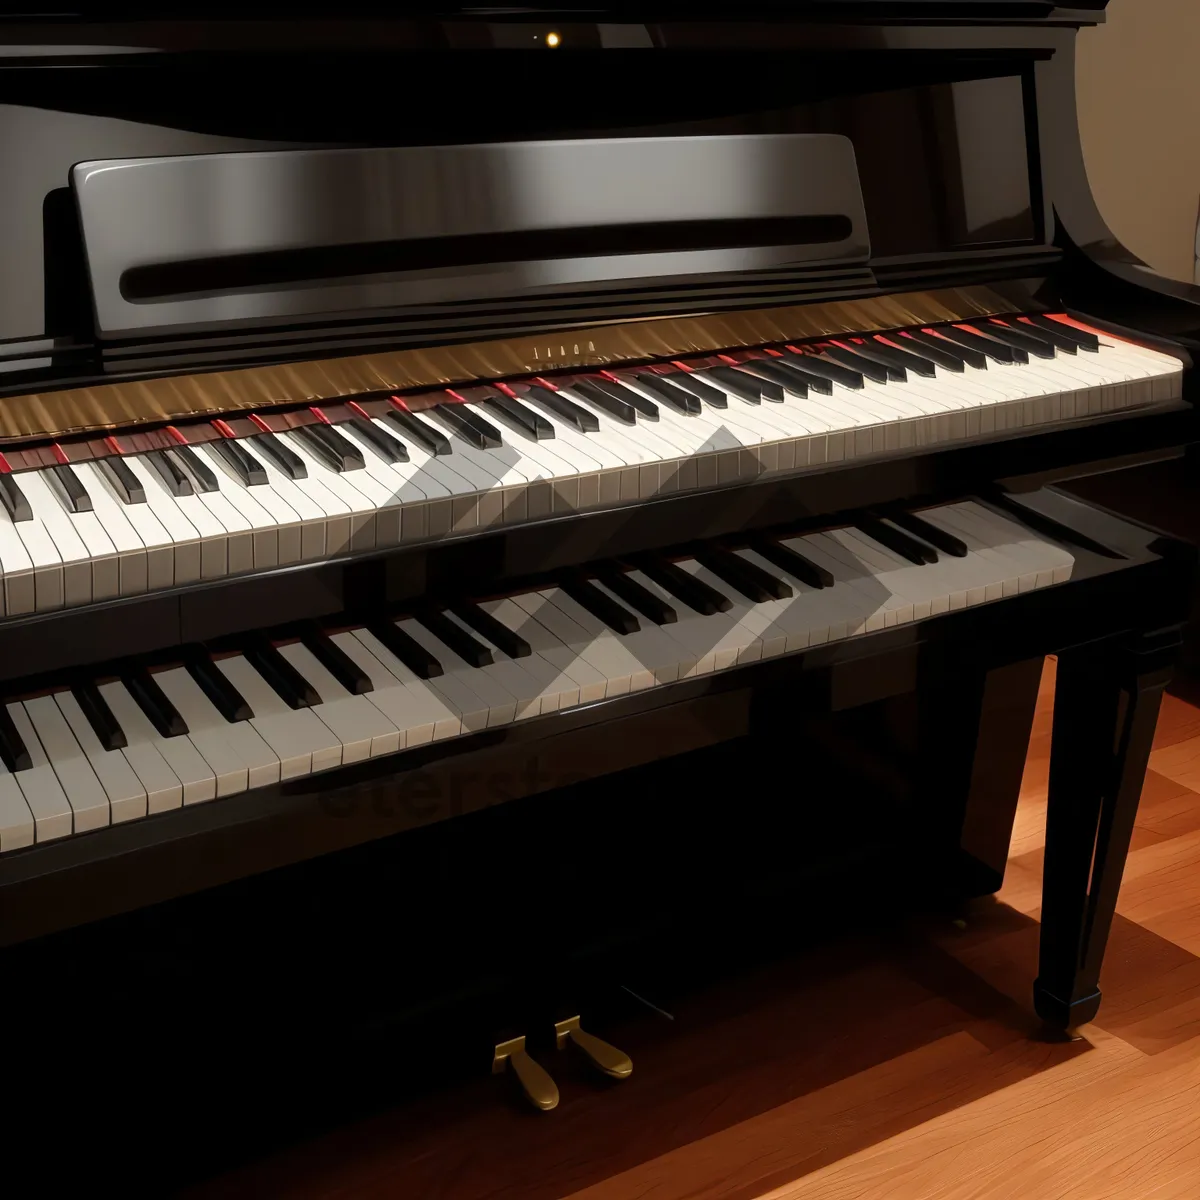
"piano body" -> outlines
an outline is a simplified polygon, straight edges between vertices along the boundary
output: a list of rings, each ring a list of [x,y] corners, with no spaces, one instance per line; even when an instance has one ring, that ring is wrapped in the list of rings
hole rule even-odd
[[[0,941],[7,946],[495,805],[747,735],[788,740],[803,717],[910,697],[916,717],[924,860],[913,864],[974,895],[1000,886],[1043,655],[1059,655],[1037,1012],[1061,1027],[1089,1019],[1159,702],[1178,649],[1193,565],[1189,548],[1055,490],[1055,481],[1177,455],[1192,438],[1197,289],[1158,278],[1114,243],[1087,189],[1073,106],[1075,32],[1103,17],[1103,0],[890,0],[741,5],[725,20],[694,4],[576,10],[566,1],[546,13],[413,5],[388,21],[341,5],[312,17],[191,10],[169,18],[127,7],[5,20],[0,43],[0,123],[9,168],[0,177],[0,548],[4,609],[0,627]]]

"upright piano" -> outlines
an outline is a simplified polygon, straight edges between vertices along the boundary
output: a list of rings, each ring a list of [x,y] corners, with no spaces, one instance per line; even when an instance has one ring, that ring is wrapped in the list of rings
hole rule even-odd
[[[777,747],[758,774],[781,811],[797,803],[790,744],[804,718],[915,697],[920,870],[963,895],[995,892],[1002,879],[1043,657],[1058,657],[1036,1012],[1061,1028],[1089,1021],[1162,691],[1178,652],[1193,570],[1191,548],[1056,489],[1063,480],[1177,457],[1192,439],[1200,288],[1162,279],[1115,242],[1092,200],[1078,135],[1072,71],[1077,30],[1103,20],[1104,0],[750,0],[720,14],[699,3],[501,7],[413,3],[391,18],[347,2],[280,16],[277,7],[46,5],[0,22],[0,784],[0,940],[9,956],[52,934],[439,823],[460,826],[553,792],[754,735]],[[612,795],[613,825],[571,835],[579,857],[621,888],[621,842],[642,817]],[[837,788],[803,803],[837,805]]]

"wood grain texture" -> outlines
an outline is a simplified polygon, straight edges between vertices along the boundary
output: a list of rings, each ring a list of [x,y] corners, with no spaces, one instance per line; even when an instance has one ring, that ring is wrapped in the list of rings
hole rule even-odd
[[[832,941],[787,962],[711,987],[668,1022],[652,1016],[619,1031],[636,1069],[624,1085],[600,1086],[579,1066],[548,1058],[564,1096],[557,1112],[536,1116],[508,1100],[503,1081],[481,1077],[477,1085],[421,1099],[321,1136],[192,1191],[195,1197],[394,1197],[463,1200],[1106,1200],[1183,1200],[1200,1196],[1200,709],[1168,696],[1101,982],[1105,998],[1099,1017],[1073,1041],[1047,1040],[1032,1016],[1053,663],[1047,664],[1006,883],[999,896],[975,904],[963,928],[946,919],[916,918]]]

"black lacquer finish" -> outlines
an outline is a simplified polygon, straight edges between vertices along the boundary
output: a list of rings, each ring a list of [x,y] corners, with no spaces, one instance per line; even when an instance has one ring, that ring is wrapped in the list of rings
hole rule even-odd
[[[0,619],[0,674],[9,695],[43,672],[75,673],[70,685],[101,744],[116,746],[119,730],[83,669],[118,659],[141,663],[236,634],[248,658],[292,709],[321,702],[262,631],[291,628],[343,688],[363,696],[370,681],[326,636],[331,620],[358,621],[423,681],[447,669],[396,621],[413,612],[469,662],[533,654],[477,605],[522,578],[559,578],[590,616],[610,630],[671,623],[723,607],[711,588],[662,558],[663,548],[715,541],[700,562],[742,596],[831,585],[824,569],[762,533],[859,512],[860,527],[914,564],[963,550],[913,510],[978,493],[1077,554],[1072,583],[932,620],[479,733],[0,856],[0,943],[8,943],[460,815],[497,798],[463,793],[462,778],[610,771],[804,712],[844,711],[913,691],[923,729],[953,730],[947,755],[920,763],[915,784],[931,801],[927,864],[963,892],[1000,886],[1040,655],[1060,654],[1037,1011],[1062,1026],[1094,1015],[1099,972],[1158,702],[1186,613],[1192,561],[1183,548],[1056,496],[1022,494],[1058,478],[1171,456],[1195,438],[1189,353],[1200,347],[1200,290],[1156,278],[1111,238],[1087,187],[1074,112],[1073,37],[1103,3],[850,1],[788,7],[752,5],[718,22],[706,11],[559,10],[562,44],[551,53],[542,16],[417,5],[384,22],[340,8],[341,37],[307,20],[121,11],[121,25],[12,19],[11,44],[39,48],[6,64],[2,143],[23,148],[5,176],[15,219],[0,232],[6,283],[0,285],[0,393],[14,395],[159,376],[288,363],[529,336],[528,376],[612,370],[570,396],[539,385],[431,415],[389,411],[387,434],[360,421],[144,454],[159,486],[200,503],[214,482],[211,454],[243,484],[262,487],[272,471],[304,480],[305,452],[347,476],[418,450],[444,456],[548,439],[551,418],[585,438],[614,417],[628,439],[693,415],[770,418],[775,404],[900,380],[1096,350],[1094,336],[1036,318],[1000,329],[974,309],[946,339],[913,328],[883,344],[866,329],[823,356],[797,354],[658,378],[639,361],[605,362],[574,349],[573,331],[613,323],[822,304],[990,285],[1015,298],[1009,312],[1059,311],[1179,354],[1188,369],[1184,401],[939,449],[924,448],[647,502],[428,539],[410,546],[66,611]],[[459,104],[424,104],[419,140],[397,131],[394,92],[437,97],[464,63],[538,86],[492,88]],[[249,721],[251,708],[204,656],[191,656],[190,674],[226,720]],[[181,719],[148,673],[125,676],[155,727],[182,738]],[[33,519],[18,476],[0,468],[0,521]],[[0,756],[10,770],[28,765],[29,749],[0,705]],[[122,504],[146,502],[137,478],[114,463],[99,470]],[[669,605],[613,568],[631,560],[671,596]],[[55,490],[68,515],[87,511],[68,471]],[[972,805],[987,806],[989,836],[970,844]],[[766,573],[735,552],[749,546],[772,566]],[[316,396],[271,394],[263,402],[318,403]],[[999,711],[1010,733],[991,741]],[[692,351],[663,341],[665,359]]]

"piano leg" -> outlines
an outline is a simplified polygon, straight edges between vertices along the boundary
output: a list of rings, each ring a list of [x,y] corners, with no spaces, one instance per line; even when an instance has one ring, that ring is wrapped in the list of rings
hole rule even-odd
[[[931,825],[924,839],[935,857],[934,875],[945,880],[948,898],[957,901],[996,893],[1003,883],[1044,662],[1040,657],[989,670],[961,668],[919,692],[921,807]]]
[[[1163,691],[1171,678],[1181,645],[1181,630],[1170,629],[1119,644],[1105,643],[1072,651],[1059,657],[1054,709],[1047,817],[1039,971],[1034,987],[1035,1008],[1040,1018],[1061,1029],[1070,1029],[1095,1018],[1101,999],[1098,981],[1135,820]]]

